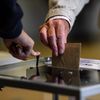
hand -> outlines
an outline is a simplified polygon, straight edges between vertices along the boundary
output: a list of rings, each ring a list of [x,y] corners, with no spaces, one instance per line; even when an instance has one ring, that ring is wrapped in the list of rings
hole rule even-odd
[[[19,59],[25,60],[30,56],[36,56],[41,54],[39,52],[35,52],[33,49],[34,45],[34,42],[23,30],[20,35],[21,36],[16,37],[18,38],[10,39],[4,39],[4,42],[9,51],[12,55],[13,56]]]
[[[54,55],[57,56],[63,54],[65,50],[65,43],[68,41],[66,40],[69,32],[69,23],[64,19],[56,19],[50,20],[50,18],[47,22],[40,27],[40,38],[42,42],[42,43],[46,45],[52,49]]]

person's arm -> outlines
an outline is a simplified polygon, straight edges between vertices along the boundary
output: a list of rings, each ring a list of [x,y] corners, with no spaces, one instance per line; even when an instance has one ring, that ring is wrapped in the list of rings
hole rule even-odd
[[[48,13],[46,17],[46,21],[50,19],[51,18],[55,19],[57,15],[57,17],[60,16],[58,17],[64,19],[68,21],[71,27],[73,26],[75,20],[77,15],[78,15],[85,5],[86,4],[90,1],[88,0],[74,0],[74,3],[73,0],[49,0],[49,9]],[[65,18],[62,18],[63,17]]]
[[[67,41],[67,37],[73,25],[76,18],[76,17],[79,13],[86,3],[88,3],[89,0],[73,0],[75,1],[71,0],[49,0],[49,10],[46,18],[46,22],[40,27],[40,38],[43,43],[48,46],[52,49],[54,55],[57,56],[60,54],[63,54],[65,49],[65,44]]]
[[[0,3],[0,37],[2,37],[6,47],[7,47],[9,51],[12,55],[13,56],[19,59],[25,60],[26,59],[30,56],[36,56],[40,54],[39,52],[35,52],[33,49],[34,45],[34,41],[29,36],[26,32],[23,31],[22,22],[21,24],[21,19],[23,15],[23,13],[20,7],[17,3],[16,0],[2,0]]]
[[[22,26],[21,19],[23,15],[23,13],[20,7],[17,3],[16,0],[1,0],[0,3],[0,37],[5,38],[14,38],[20,35],[22,30]]]

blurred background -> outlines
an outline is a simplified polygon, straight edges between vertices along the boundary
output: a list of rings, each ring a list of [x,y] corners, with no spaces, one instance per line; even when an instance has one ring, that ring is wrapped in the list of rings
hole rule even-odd
[[[89,43],[96,42],[100,40],[100,0],[90,0],[90,1],[83,9],[77,17],[74,25],[70,35],[70,40],[72,41],[76,41],[80,42],[81,41],[83,43]]]
[[[91,58],[100,59],[100,55],[99,50],[100,52],[100,0],[90,0],[90,1],[83,9],[77,17],[74,25],[71,32],[70,33],[68,37],[68,42],[78,42],[82,43],[81,56],[82,57]],[[42,56],[50,56],[51,54],[51,53],[50,49],[46,48],[40,41],[39,36],[39,32],[38,30],[41,24],[43,24],[44,21],[47,13],[48,11],[48,0],[18,0],[19,4],[20,4],[22,9],[23,9],[24,15],[22,20],[24,28],[25,31],[34,39],[35,43],[35,48],[41,51]],[[2,41],[2,39],[0,39],[0,50],[3,51],[7,51],[7,50],[4,45]],[[46,53],[45,51],[46,49]]]

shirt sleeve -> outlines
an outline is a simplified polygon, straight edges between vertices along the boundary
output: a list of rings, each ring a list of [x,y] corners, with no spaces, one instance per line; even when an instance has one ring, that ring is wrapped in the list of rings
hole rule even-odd
[[[21,19],[23,15],[23,13],[20,7],[16,1],[17,0],[2,0],[0,3],[0,37],[5,38],[15,38],[19,36],[22,30],[22,26]]]
[[[46,17],[46,21],[51,18],[55,19],[58,18],[62,18],[68,21],[69,22],[71,29],[73,25],[77,15],[78,15],[84,6],[86,4],[90,1],[88,0],[73,0],[75,1],[71,0],[49,0],[49,9],[48,13]],[[58,16],[60,17],[57,17]]]

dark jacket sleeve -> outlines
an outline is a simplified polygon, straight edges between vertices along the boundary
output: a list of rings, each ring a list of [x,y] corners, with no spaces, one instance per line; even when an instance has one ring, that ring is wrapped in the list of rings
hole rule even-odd
[[[20,7],[17,3],[16,0],[3,0],[1,1],[0,2],[0,37],[5,38],[14,38],[20,35],[20,34],[22,30],[22,26],[21,19],[23,15],[23,13]]]

